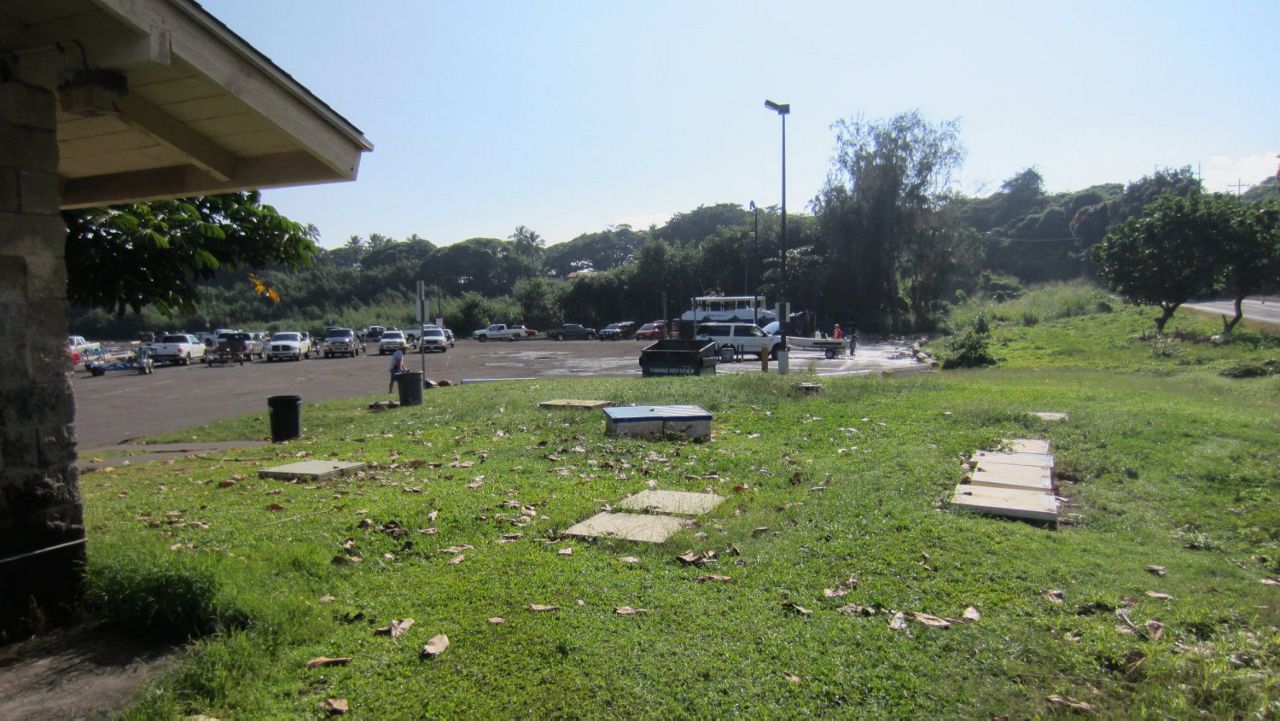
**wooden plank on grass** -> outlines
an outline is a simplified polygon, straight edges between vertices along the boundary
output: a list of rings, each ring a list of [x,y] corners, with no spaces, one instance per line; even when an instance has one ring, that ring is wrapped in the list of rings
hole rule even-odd
[[[603,400],[561,399],[553,399],[538,403],[540,408],[546,408],[561,409],[565,408],[586,409],[602,409],[613,405],[611,401]]]
[[[952,500],[953,507],[964,508],[984,514],[1043,521],[1057,521],[1058,503],[1054,494],[1041,492],[977,486],[969,484],[957,485]]]

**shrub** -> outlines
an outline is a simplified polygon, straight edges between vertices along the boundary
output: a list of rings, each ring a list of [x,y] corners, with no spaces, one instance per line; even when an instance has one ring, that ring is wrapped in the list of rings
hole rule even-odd
[[[950,369],[979,367],[995,365],[997,360],[989,353],[989,336],[985,333],[981,333],[974,330],[968,330],[961,336],[952,338],[948,345],[948,353],[942,364],[943,369]]]

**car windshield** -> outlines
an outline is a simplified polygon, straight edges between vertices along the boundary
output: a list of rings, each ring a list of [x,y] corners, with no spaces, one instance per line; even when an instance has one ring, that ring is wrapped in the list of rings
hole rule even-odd
[[[383,338],[390,340],[398,339],[403,337],[402,333],[398,331],[388,331],[383,334]]]
[[[353,331],[346,329],[339,329],[337,330],[331,330],[326,334],[326,338],[335,339],[343,339],[353,337]]]
[[[301,340],[301,336],[300,333],[294,332],[283,332],[279,333],[275,333],[270,340],[274,342],[279,341],[291,341],[296,342]]]
[[[432,329],[428,329],[423,331],[423,337],[443,337],[444,335],[443,331],[434,328]]]
[[[169,336],[164,336],[161,342],[164,343],[184,343],[188,342],[188,338],[183,335],[167,335]]]

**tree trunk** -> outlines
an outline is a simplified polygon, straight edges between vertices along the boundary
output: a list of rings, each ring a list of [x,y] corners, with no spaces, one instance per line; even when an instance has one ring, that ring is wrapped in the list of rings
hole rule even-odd
[[[1244,299],[1244,295],[1237,295],[1234,300],[1234,317],[1229,320],[1223,315],[1223,334],[1230,334],[1242,318],[1243,314],[1242,307],[1242,303]]]
[[[1158,334],[1163,335],[1165,326],[1168,320],[1172,317],[1178,306],[1178,304],[1167,305],[1161,303],[1162,315],[1155,320]]]

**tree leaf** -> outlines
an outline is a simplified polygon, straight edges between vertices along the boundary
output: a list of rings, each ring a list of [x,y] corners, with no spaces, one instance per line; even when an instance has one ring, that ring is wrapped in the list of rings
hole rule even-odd
[[[434,658],[439,656],[449,647],[449,640],[446,634],[439,634],[431,638],[423,647],[420,654],[422,658]]]

